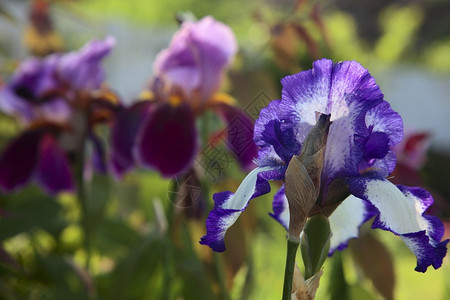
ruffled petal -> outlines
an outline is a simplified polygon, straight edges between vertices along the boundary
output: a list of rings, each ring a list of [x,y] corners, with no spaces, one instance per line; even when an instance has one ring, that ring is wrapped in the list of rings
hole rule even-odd
[[[278,162],[288,164],[293,155],[298,155],[301,150],[301,143],[296,139],[296,135],[294,129],[294,125],[288,119],[284,119],[280,116],[282,112],[281,100],[274,100],[269,103],[269,105],[261,110],[259,118],[255,121],[255,127],[254,140],[257,145],[261,147],[258,163],[260,166],[268,164],[271,162]]]
[[[366,125],[368,128],[367,135],[363,137],[356,137],[355,139],[356,143],[360,145],[363,155],[359,167],[360,171],[372,167],[376,168],[386,176],[393,172],[396,164],[396,157],[394,153],[391,149],[403,139],[403,123],[399,114],[392,110],[388,102],[384,101],[367,112],[365,119]]]
[[[373,77],[359,63],[348,61],[334,64],[329,60],[324,59],[313,62],[313,70],[306,71],[290,76],[285,77],[282,81],[283,87],[281,107],[285,113],[284,118],[296,124],[296,134],[298,142],[302,142],[316,121],[316,112],[331,114],[331,119],[333,123],[330,128],[324,162],[323,177],[327,179],[323,183],[324,189],[334,177],[346,174],[355,174],[359,171],[358,165],[361,160],[361,151],[354,141],[354,135],[366,136],[368,129],[365,123],[365,116],[368,111],[383,101],[383,96]]]
[[[332,235],[330,242],[330,246],[329,255],[332,255],[336,250],[340,251],[346,248],[350,239],[358,237],[360,226],[371,218],[376,214],[376,210],[368,203],[352,195],[350,195],[339,205],[329,218]]]
[[[153,110],[147,121],[137,137],[137,153],[139,161],[143,166],[156,169],[165,177],[173,176],[186,170],[192,163],[197,151],[198,143],[194,117],[193,113],[189,105],[183,104],[174,107],[169,104],[161,104]]]
[[[63,191],[74,191],[74,184],[70,166],[67,158],[63,150],[59,147],[54,139],[51,135],[45,135],[41,142],[39,149],[39,160],[37,168],[36,177],[38,181],[49,194],[56,194]]]
[[[248,116],[238,108],[232,106],[220,104],[215,107],[215,108],[219,115],[219,116],[223,118],[227,125],[226,126],[227,135],[225,143],[238,160],[242,169],[247,170],[253,169],[255,166],[253,162],[257,155],[258,150],[256,145],[253,141],[253,122]]]
[[[271,187],[263,176],[265,171],[269,173],[274,170],[269,167],[264,167],[262,168],[257,168],[250,172],[244,179],[235,193],[226,191],[226,192],[217,193],[213,196],[215,203],[215,207],[209,214],[206,223],[207,234],[201,238],[200,244],[207,245],[217,252],[222,252],[225,250],[224,237],[226,232],[236,221],[239,216],[245,209],[248,205],[250,200],[253,198],[269,192]]]
[[[377,215],[373,223],[372,227],[390,231],[397,235],[401,236],[407,246],[417,256],[417,264],[416,271],[425,272],[428,266],[433,265],[434,268],[438,268],[442,263],[443,258],[446,253],[446,245],[448,241],[440,241],[444,232],[444,228],[441,222],[435,217],[424,215],[425,210],[434,202],[431,196],[427,191],[420,188],[414,188],[402,186],[396,186],[388,181],[383,179],[358,178],[349,181],[350,190],[354,195],[371,203],[378,211]]]
[[[121,178],[123,174],[131,169],[135,165],[134,152],[135,146],[138,133],[150,113],[150,106],[153,102],[143,101],[133,104],[133,105],[118,112],[115,117],[111,132],[110,141],[111,147],[110,162],[113,175],[117,178]]]
[[[36,169],[39,157],[39,147],[43,134],[41,130],[31,130],[25,132],[10,143],[7,146],[4,150],[0,158],[0,185],[2,189],[8,192],[18,188],[26,184],[32,177]]]

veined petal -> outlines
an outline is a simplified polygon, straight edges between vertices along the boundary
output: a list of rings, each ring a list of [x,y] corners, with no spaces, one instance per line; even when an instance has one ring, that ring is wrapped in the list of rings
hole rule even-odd
[[[45,135],[41,142],[39,152],[39,161],[36,174],[38,182],[40,183],[49,194],[55,194],[64,191],[74,191],[74,185],[70,166],[67,158],[63,150],[59,147],[54,139],[51,135]]]
[[[275,219],[277,221],[287,230],[289,229],[290,217],[289,204],[287,198],[285,194],[285,189],[284,184],[277,192],[274,196],[274,199],[272,203],[273,213],[269,213],[269,215]]]
[[[365,116],[368,111],[383,101],[383,96],[373,77],[359,63],[349,61],[333,64],[331,60],[324,59],[313,62],[313,69],[290,76],[285,77],[282,81],[283,87],[281,109],[285,113],[284,118],[296,124],[296,138],[301,144],[316,121],[316,112],[327,114],[331,114],[331,119],[333,123],[330,128],[324,161],[322,188],[326,189],[327,184],[335,177],[345,174],[354,174],[359,171],[358,165],[361,160],[361,149],[355,144],[354,135],[366,136],[368,129],[365,123]]]
[[[157,169],[163,176],[168,177],[173,176],[185,170],[191,165],[197,151],[197,132],[193,113],[189,105],[185,104],[174,106],[164,103],[155,108],[144,125],[137,138],[137,153],[139,161],[146,167]]]
[[[217,112],[224,120],[226,122],[227,138],[225,143],[238,160],[242,169],[247,170],[255,168],[253,161],[257,155],[257,147],[253,140],[253,121],[242,111],[239,108],[223,104],[221,104],[214,107]]]
[[[244,179],[238,188],[235,193],[227,192],[216,193],[213,197],[215,202],[215,206],[208,216],[206,223],[207,234],[201,238],[200,243],[211,247],[214,251],[221,252],[225,251],[224,237],[226,232],[236,221],[239,216],[245,209],[248,205],[249,201],[253,198],[269,192],[270,191],[270,187],[265,179],[259,174],[263,175],[266,172],[274,171],[269,167],[263,167],[261,168],[257,168],[250,172]]]
[[[4,150],[0,158],[0,184],[1,188],[8,192],[20,187],[27,183],[35,172],[39,157],[39,147],[43,134],[41,130],[30,130],[25,132],[10,143],[7,146]]]
[[[332,235],[330,242],[330,248],[329,255],[331,255],[337,250],[341,251],[346,248],[350,239],[358,237],[360,226],[374,216],[376,212],[371,206],[370,204],[352,195],[350,195],[339,205],[329,218]]]
[[[301,150],[301,143],[296,138],[296,134],[294,130],[294,124],[289,121],[289,119],[284,119],[280,116],[282,112],[281,100],[274,100],[269,103],[269,105],[261,110],[259,118],[256,120],[255,125],[254,140],[257,145],[261,147],[261,151],[265,155],[259,157],[263,158],[257,163],[261,166],[267,164],[268,159],[273,162],[280,161],[287,165],[290,161],[293,155],[298,155]]]
[[[391,148],[402,140],[403,136],[403,123],[399,114],[392,110],[388,102],[384,101],[368,111],[365,117],[365,121],[366,125],[369,129],[365,137],[356,138],[359,142],[361,149],[362,156],[359,166],[360,171],[372,167],[376,168],[383,172],[385,176],[393,172],[396,162],[396,157]]]
[[[153,103],[149,101],[142,101],[134,104],[133,105],[118,112],[115,117],[111,132],[110,140],[111,146],[111,152],[110,163],[113,174],[116,178],[120,178],[122,175],[133,167],[135,163],[133,152],[135,148],[137,135],[143,124],[150,112],[150,105]]]
[[[440,241],[444,232],[444,228],[441,222],[435,217],[424,215],[425,210],[434,202],[431,196],[427,191],[420,188],[413,188],[402,186],[396,186],[388,181],[383,179],[360,178],[349,181],[350,191],[356,196],[369,202],[379,211],[373,223],[372,227],[390,231],[397,235],[400,235],[408,247],[417,256],[417,264],[416,271],[425,272],[428,266],[433,265],[434,268],[438,268],[442,263],[443,258],[446,253],[446,245],[448,241]]]

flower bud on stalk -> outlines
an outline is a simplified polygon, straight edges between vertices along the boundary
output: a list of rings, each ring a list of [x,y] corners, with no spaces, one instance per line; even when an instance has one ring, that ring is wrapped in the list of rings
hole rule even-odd
[[[303,144],[300,156],[293,156],[288,166],[285,176],[285,192],[289,203],[290,219],[288,236],[288,240],[300,242],[300,233],[301,233],[304,227],[310,211],[316,201],[320,191],[320,180],[323,167],[324,154],[330,125],[331,126],[330,115],[321,114],[318,121],[310,131]]]

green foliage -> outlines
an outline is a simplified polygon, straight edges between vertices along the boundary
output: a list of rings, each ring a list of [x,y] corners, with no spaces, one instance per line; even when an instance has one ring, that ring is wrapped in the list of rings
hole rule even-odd
[[[304,273],[305,280],[313,276],[321,269],[330,249],[330,241],[331,235],[330,224],[327,217],[321,214],[310,217],[305,226],[300,244],[302,256],[305,267],[305,275]]]

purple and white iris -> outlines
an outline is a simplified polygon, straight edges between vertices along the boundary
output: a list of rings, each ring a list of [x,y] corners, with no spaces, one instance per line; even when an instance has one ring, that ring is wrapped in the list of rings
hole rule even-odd
[[[321,212],[329,216],[332,233],[330,253],[346,248],[349,239],[357,237],[360,225],[375,216],[372,227],[390,231],[401,237],[407,246],[417,257],[416,271],[425,272],[430,265],[439,268],[446,253],[446,241],[441,241],[445,229],[438,218],[424,213],[433,202],[432,195],[420,188],[395,185],[386,179],[395,167],[396,157],[390,148],[400,142],[403,136],[402,119],[383,98],[382,94],[373,77],[359,63],[350,61],[335,63],[326,59],[315,61],[311,70],[285,77],[282,81],[283,88],[281,100],[275,100],[262,110],[255,126],[254,141],[260,148],[256,163],[258,167],[248,174],[235,193],[223,192],[214,195],[215,205],[206,222],[207,233],[199,242],[209,246],[216,251],[225,251],[224,237],[227,230],[245,209],[251,199],[270,191],[268,180],[283,180],[291,156],[300,154],[303,141],[311,128],[315,125],[317,112],[331,115],[332,124],[330,128],[324,156],[324,165],[321,177],[320,194],[310,214]],[[289,209],[283,186],[274,196],[272,216],[287,229],[289,225]]]
[[[239,154],[238,159],[244,169],[253,168],[253,159],[257,151],[255,144],[242,150],[238,140],[251,139],[253,132],[253,123],[249,118],[229,101],[231,97],[218,93],[225,71],[229,66],[237,51],[237,43],[231,28],[211,17],[207,16],[198,21],[184,21],[179,31],[174,35],[168,48],[160,52],[154,64],[154,77],[147,91],[151,101],[141,101],[117,113],[111,137],[112,152],[111,156],[112,168],[116,177],[120,177],[137,163],[145,167],[159,171],[166,178],[185,172],[191,167],[199,149],[198,133],[195,120],[207,110],[212,110],[222,118],[231,132],[241,125],[250,130],[238,131],[242,135],[227,143]]]
[[[87,127],[98,121],[103,106],[110,108],[109,100],[101,100],[101,91],[105,76],[101,64],[102,60],[111,50],[115,43],[114,38],[110,37],[100,41],[91,41],[78,51],[61,54],[52,54],[42,59],[30,58],[22,62],[9,82],[0,89],[0,109],[6,113],[17,117],[25,128],[24,132],[7,145],[0,157],[0,187],[5,191],[11,191],[21,187],[34,178],[48,193],[53,194],[63,191],[72,191],[74,187],[73,178],[67,153],[76,149],[80,141],[78,134],[83,128],[78,127]],[[92,131],[87,132],[94,143],[94,149],[99,150],[97,146],[98,141]],[[94,151],[97,156],[99,151]]]

